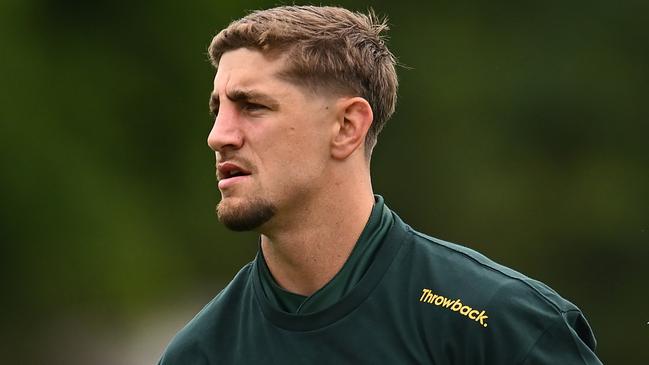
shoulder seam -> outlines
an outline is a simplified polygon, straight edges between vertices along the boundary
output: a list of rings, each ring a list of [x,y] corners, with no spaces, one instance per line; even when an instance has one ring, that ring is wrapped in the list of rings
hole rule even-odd
[[[431,243],[444,248],[453,252],[459,254],[481,266],[492,271],[500,274],[518,282],[522,283],[532,290],[536,295],[540,297],[554,308],[558,313],[564,314],[570,311],[575,311],[582,312],[578,309],[573,309],[563,310],[553,301],[525,280],[518,278],[506,273],[499,269],[481,262],[467,253],[454,249],[453,248],[442,244],[419,232],[408,226],[407,227],[409,232]],[[534,280],[529,278],[527,279]]]

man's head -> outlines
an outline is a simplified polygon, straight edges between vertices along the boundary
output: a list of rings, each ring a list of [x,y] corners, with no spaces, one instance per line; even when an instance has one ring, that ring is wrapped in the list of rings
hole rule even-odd
[[[394,57],[385,44],[381,33],[388,30],[385,20],[380,20],[370,11],[368,15],[352,12],[346,9],[337,7],[285,6],[254,12],[243,18],[233,22],[214,37],[209,48],[209,54],[212,62],[217,68],[221,57],[225,52],[240,48],[254,49],[269,54],[284,54],[288,62],[281,75],[289,81],[318,93],[324,92],[363,97],[368,101],[372,109],[374,117],[365,141],[365,153],[369,157],[380,132],[395,110],[398,84]]]
[[[397,84],[392,53],[388,51],[378,33],[387,27],[372,16],[356,14],[340,8],[300,7],[282,7],[253,13],[233,23],[214,38],[210,47],[210,55],[217,70],[210,105],[215,115],[215,122],[207,143],[216,151],[218,176],[222,199],[218,207],[219,218],[230,228],[237,230],[260,229],[264,231],[275,229],[311,212],[308,208],[324,197],[339,197],[344,193],[352,193],[364,184],[369,185],[369,167],[367,163],[379,131],[394,110]]]

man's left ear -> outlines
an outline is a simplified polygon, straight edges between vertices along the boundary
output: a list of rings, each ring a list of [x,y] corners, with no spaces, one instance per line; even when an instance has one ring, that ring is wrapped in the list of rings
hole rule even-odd
[[[370,104],[363,97],[353,97],[338,100],[338,113],[332,141],[332,157],[341,160],[345,159],[358,149],[364,149],[364,143],[366,135],[373,120],[373,113]]]

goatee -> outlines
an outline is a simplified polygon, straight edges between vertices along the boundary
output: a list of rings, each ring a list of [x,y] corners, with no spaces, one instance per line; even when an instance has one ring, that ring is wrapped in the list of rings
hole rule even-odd
[[[262,199],[256,199],[251,201],[237,202],[227,202],[227,200],[223,200],[217,205],[216,210],[218,218],[226,227],[234,231],[248,231],[256,229],[271,219],[275,214],[277,209],[273,204]]]

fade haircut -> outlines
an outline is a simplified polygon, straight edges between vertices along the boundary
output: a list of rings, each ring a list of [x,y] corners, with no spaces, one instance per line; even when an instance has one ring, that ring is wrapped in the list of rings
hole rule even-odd
[[[295,6],[282,6],[265,10],[259,10],[233,22],[214,37],[209,47],[209,56],[214,66],[218,68],[219,60],[225,52],[241,48],[255,49],[267,54],[281,54],[286,56],[287,66],[279,76],[297,85],[304,86],[314,92],[330,92],[334,94],[360,96],[366,99],[372,108],[374,117],[365,140],[366,156],[370,156],[378,135],[395,110],[398,82],[395,68],[396,60],[386,45],[382,33],[388,30],[387,20],[378,18],[372,10],[364,14],[337,7]]]

